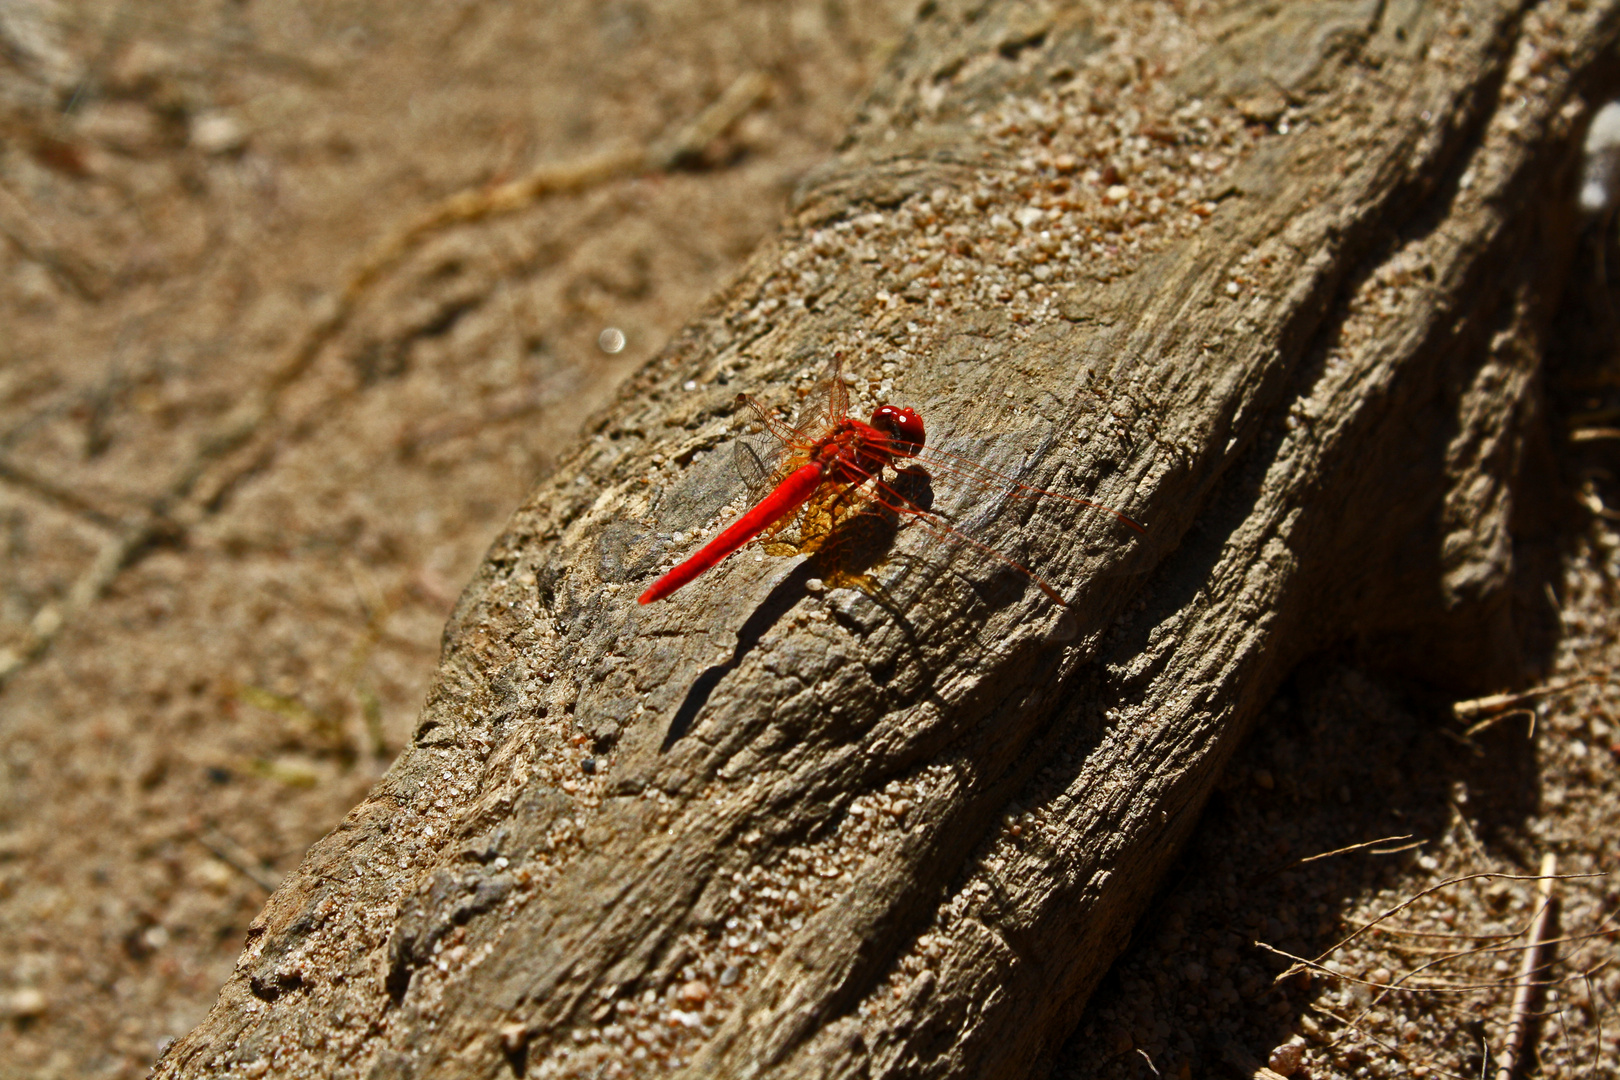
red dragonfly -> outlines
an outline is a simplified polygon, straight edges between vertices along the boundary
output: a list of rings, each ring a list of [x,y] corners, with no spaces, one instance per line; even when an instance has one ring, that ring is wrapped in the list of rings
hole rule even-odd
[[[914,409],[885,404],[876,408],[869,423],[848,417],[848,390],[841,376],[841,360],[834,356],[816,396],[825,395],[826,408],[797,427],[789,427],[756,400],[740,393],[737,400],[750,406],[760,424],[780,443],[780,461],[768,474],[771,490],[738,520],[688,558],[664,574],[638,598],[642,605],[666,598],[762,534],[771,536],[798,518],[801,522],[800,552],[814,551],[831,533],[833,524],[872,504],[898,518],[918,521],[933,534],[966,544],[1026,575],[1054,602],[1066,606],[1058,592],[1040,576],[994,548],[965,535],[906,493],[899,477],[939,474],[970,488],[1022,497],[1043,496],[1106,512],[1137,533],[1146,534],[1144,526],[1117,510],[1092,500],[1032,487],[961,457],[925,447],[925,422]],[[886,468],[894,478],[885,481]]]

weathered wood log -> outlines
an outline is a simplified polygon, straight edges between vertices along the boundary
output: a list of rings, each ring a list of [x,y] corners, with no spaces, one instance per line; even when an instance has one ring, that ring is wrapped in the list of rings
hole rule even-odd
[[[1587,105],[1614,54],[1618,4],[1315,2],[1178,14],[1177,5],[927,4],[833,166],[807,181],[781,237],[635,381],[497,541],[446,630],[444,663],[409,751],[268,903],[214,1012],[160,1061],[158,1076],[274,1072],[385,1077],[642,1074],[684,1065],[687,1076],[1026,1076],[1069,1031],[1262,702],[1301,656],[1345,639],[1375,639],[1448,678],[1486,684],[1514,678],[1513,519],[1534,460],[1539,354],[1576,231],[1573,169]],[[824,567],[736,556],[665,604],[638,608],[636,595],[688,545],[671,533],[717,528],[741,492],[728,467],[739,387],[773,402],[818,373],[833,349],[862,377],[854,392],[924,407],[933,440],[1041,486],[1099,499],[1148,523],[1141,539],[1098,512],[1043,498],[936,507],[989,530],[1068,599],[1062,608],[1000,563],[903,527],[864,589],[817,589]]]

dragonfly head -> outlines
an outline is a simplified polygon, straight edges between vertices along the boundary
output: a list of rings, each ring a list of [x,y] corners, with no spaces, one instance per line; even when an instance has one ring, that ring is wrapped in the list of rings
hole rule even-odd
[[[925,445],[925,428],[923,420],[913,409],[891,405],[882,405],[875,410],[871,419],[871,425],[892,438],[892,452],[899,456],[909,457],[915,455]]]

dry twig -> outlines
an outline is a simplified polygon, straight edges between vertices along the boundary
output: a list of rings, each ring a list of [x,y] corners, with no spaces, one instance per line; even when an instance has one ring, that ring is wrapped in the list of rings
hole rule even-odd
[[[1506,710],[1526,705],[1548,696],[1560,694],[1578,686],[1598,681],[1600,676],[1588,675],[1553,682],[1521,692],[1491,695],[1454,703],[1452,709],[1454,717],[1460,721],[1468,721],[1501,713]],[[1468,735],[1478,729],[1471,728]]]
[[[453,225],[468,224],[525,209],[546,196],[582,191],[619,178],[672,170],[697,155],[765,97],[770,85],[764,76],[753,71],[736,79],[720,98],[672,136],[645,146],[616,148],[573,162],[543,165],[522,178],[492,187],[481,187],[460,191],[433,205],[374,245],[353,267],[336,305],[309,328],[292,354],[291,368],[307,366],[322,347],[345,327],[362,295],[380,278],[437,233]]]
[[[1518,1067],[1531,1021],[1531,1008],[1535,993],[1541,984],[1536,977],[1555,909],[1553,892],[1556,879],[1556,856],[1551,852],[1544,854],[1541,864],[1539,890],[1540,906],[1531,927],[1528,946],[1523,953],[1512,1007],[1510,1024],[1495,1080],[1511,1080]]]
[[[1569,438],[1572,443],[1579,443],[1620,439],[1620,428],[1605,427],[1577,429],[1571,432]]]

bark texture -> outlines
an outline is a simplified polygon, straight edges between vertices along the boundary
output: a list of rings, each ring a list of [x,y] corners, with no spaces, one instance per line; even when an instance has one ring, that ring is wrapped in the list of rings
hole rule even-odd
[[[1615,42],[1618,4],[1318,1],[1280,5],[926,4],[835,162],[807,180],[779,239],[631,386],[497,542],[446,631],[444,662],[410,750],[269,902],[215,1011],[159,1062],[159,1077],[278,1071],[384,1077],[599,1075],[1012,1077],[1029,1075],[1065,1036],[1199,813],[1219,770],[1278,681],[1308,652],[1360,637],[1459,681],[1510,681],[1522,662],[1513,595],[1515,517],[1534,460],[1540,344],[1574,240],[1574,154]],[[1000,564],[902,528],[866,590],[816,588],[817,566],[736,556],[666,604],[638,609],[634,599],[658,572],[736,510],[729,449],[743,419],[734,393],[790,401],[836,347],[862,395],[923,407],[933,441],[1041,486],[1099,499],[1148,523],[1139,539],[1102,514],[1042,498],[938,503],[1051,581],[1070,602],[1062,609]]]

